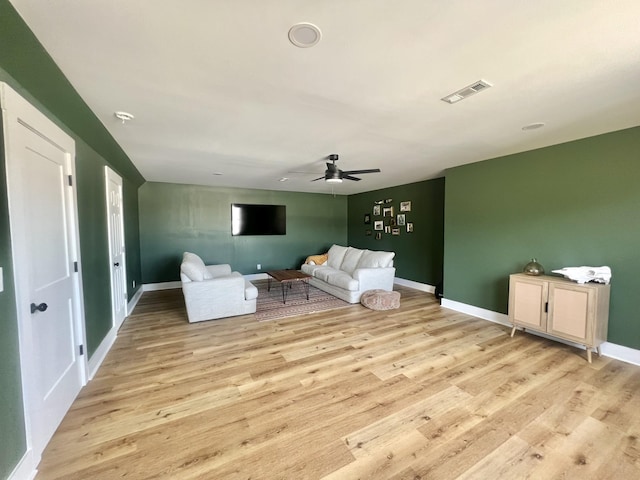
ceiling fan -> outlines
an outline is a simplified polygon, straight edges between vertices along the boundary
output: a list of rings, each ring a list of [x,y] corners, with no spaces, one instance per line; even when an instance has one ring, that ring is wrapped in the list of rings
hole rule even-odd
[[[311,181],[324,180],[329,183],[341,183],[344,179],[356,181],[360,181],[362,179],[352,176],[352,174],[380,173],[381,169],[371,169],[359,170],[343,171],[338,168],[335,162],[339,159],[339,154],[332,154],[327,157],[332,163],[326,162],[327,169],[322,177],[317,178]]]

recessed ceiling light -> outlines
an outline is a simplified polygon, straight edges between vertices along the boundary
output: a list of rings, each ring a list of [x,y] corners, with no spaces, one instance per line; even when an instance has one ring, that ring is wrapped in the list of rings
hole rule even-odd
[[[288,36],[291,43],[300,48],[308,48],[317,44],[321,38],[321,32],[318,27],[310,23],[299,23],[292,26],[288,32]]]
[[[213,172],[213,174],[211,175],[217,176],[221,176],[224,174],[221,172]]]
[[[114,113],[115,117],[122,121],[123,125],[126,121],[134,120],[135,116],[127,112],[121,111],[117,111],[115,112]]]
[[[289,180],[289,178],[287,177],[283,177],[279,179],[280,182],[284,182]]]
[[[543,122],[535,122],[537,123],[532,123],[524,126],[523,125],[522,130],[526,131],[533,130],[541,128],[545,126],[545,123]]]

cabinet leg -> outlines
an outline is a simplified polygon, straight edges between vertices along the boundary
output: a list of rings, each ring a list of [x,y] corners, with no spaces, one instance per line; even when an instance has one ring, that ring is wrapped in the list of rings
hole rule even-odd
[[[596,349],[597,353],[600,358],[601,355],[601,350],[600,346],[597,346]]]
[[[592,364],[592,351],[590,347],[587,347],[587,351],[588,363]]]
[[[513,337],[515,333],[516,329],[516,328],[515,324],[512,329],[511,334],[510,336]]]

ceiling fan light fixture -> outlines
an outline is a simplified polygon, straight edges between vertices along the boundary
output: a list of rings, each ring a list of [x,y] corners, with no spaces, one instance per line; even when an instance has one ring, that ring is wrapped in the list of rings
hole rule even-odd
[[[328,183],[342,183],[342,178],[336,177],[329,177],[331,178],[327,178],[324,180]]]

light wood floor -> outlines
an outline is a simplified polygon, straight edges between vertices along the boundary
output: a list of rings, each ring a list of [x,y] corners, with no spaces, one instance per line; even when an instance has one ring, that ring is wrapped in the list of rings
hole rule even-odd
[[[412,479],[640,479],[640,368],[604,357],[589,365],[584,351],[522,333],[510,338],[508,328],[439,307],[430,294],[401,287],[401,309],[377,313],[360,306],[257,324],[252,315],[188,325],[180,290],[145,293],[95,378],[82,391],[45,452],[37,479]]]

